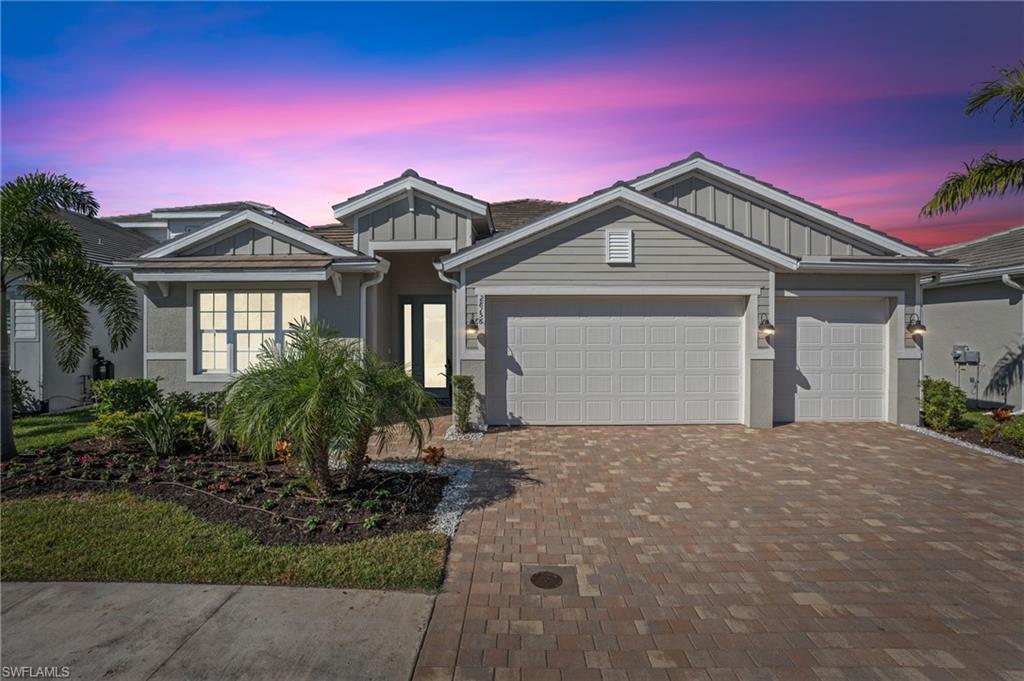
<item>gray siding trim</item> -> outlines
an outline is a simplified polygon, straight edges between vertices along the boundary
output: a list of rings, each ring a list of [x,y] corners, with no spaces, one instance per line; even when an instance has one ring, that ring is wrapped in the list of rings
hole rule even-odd
[[[696,171],[645,191],[657,198],[726,228],[797,257],[812,255],[828,256],[883,255],[892,253],[874,245],[862,244],[833,228],[807,219],[722,181]]]
[[[223,238],[177,255],[185,257],[192,256],[275,255],[310,254],[310,251],[279,237],[251,225],[244,225]]]
[[[612,207],[466,268],[466,318],[479,317],[477,286],[636,286],[641,296],[643,287],[668,286],[718,287],[750,287],[763,289],[758,301],[758,312],[768,313],[770,308],[770,274],[767,269],[623,207]],[[604,230],[608,228],[632,229],[634,236],[634,262],[631,266],[611,265],[605,262]],[[466,347],[472,349],[478,346],[475,340],[467,340]]]
[[[351,220],[354,227],[354,241],[356,249],[365,252],[370,241],[428,241],[453,240],[458,248],[469,246],[471,237],[471,218],[467,213],[419,194],[414,194],[411,211],[409,199],[404,197],[355,215]]]

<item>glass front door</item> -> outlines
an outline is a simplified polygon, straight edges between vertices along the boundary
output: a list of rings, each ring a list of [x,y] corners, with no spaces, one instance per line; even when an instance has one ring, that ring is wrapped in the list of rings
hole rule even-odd
[[[402,341],[401,356],[405,371],[437,398],[447,399],[449,395],[448,377],[450,365],[451,341],[450,300],[444,296],[403,296],[399,298],[401,337]]]

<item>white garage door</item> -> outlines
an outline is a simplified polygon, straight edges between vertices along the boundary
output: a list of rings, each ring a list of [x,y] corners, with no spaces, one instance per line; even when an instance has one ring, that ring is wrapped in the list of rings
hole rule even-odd
[[[739,299],[635,298],[631,297],[573,298],[488,298],[486,331],[487,359],[486,387],[488,420],[493,424],[737,423],[741,421],[742,362],[741,321],[743,302]]]
[[[776,421],[876,421],[886,419],[886,371],[888,303],[885,299],[807,300],[780,299],[777,304],[774,415]]]

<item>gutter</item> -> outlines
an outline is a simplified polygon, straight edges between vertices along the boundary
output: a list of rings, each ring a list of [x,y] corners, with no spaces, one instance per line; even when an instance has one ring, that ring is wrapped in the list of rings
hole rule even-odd
[[[1020,291],[1024,291],[1024,285],[1016,282],[1012,279],[1010,274],[1002,274],[1001,279],[1002,283],[1009,287]]]
[[[376,286],[382,282],[390,267],[390,261],[380,258],[375,270],[377,273],[373,278],[360,284],[360,343],[363,349],[366,350],[367,338],[367,293],[369,289]]]

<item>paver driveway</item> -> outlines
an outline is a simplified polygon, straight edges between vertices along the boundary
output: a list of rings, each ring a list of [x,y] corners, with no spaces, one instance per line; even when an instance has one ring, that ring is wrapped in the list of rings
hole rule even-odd
[[[414,679],[613,679],[1024,679],[1024,565],[1022,551],[1024,467],[982,455],[889,425],[798,425],[761,432],[735,427],[530,428],[491,434],[477,444],[447,443],[451,456],[477,459],[473,509],[465,517],[453,544],[447,577],[422,646]],[[573,565],[578,584],[563,584],[564,595],[545,595],[523,579],[533,565]]]

